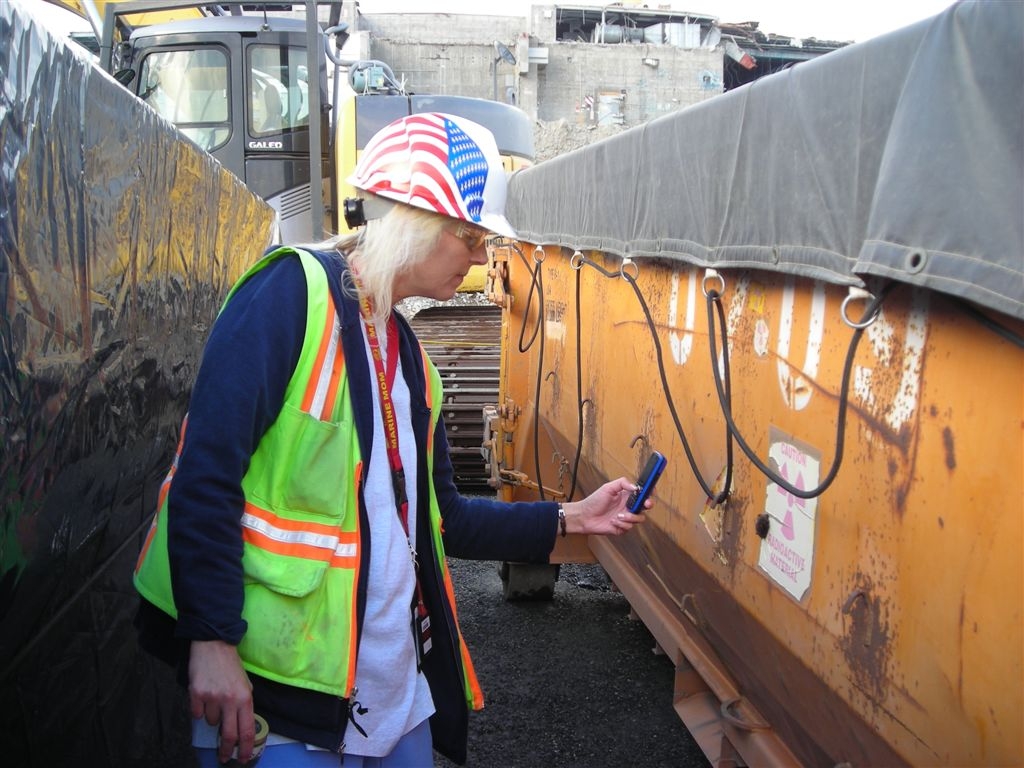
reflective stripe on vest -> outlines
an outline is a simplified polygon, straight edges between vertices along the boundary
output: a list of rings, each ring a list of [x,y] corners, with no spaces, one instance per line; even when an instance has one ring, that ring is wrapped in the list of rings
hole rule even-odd
[[[269,552],[327,562],[331,567],[354,568],[358,565],[359,541],[356,533],[340,534],[336,526],[320,526],[307,522],[301,523],[277,516],[250,503],[246,503],[245,512],[242,517],[244,540]]]
[[[328,293],[329,311],[327,315],[321,343],[314,368],[314,375],[310,377],[302,403],[302,410],[323,421],[330,420],[331,415],[327,410],[327,406],[335,403],[338,387],[344,372],[344,357],[341,345],[341,333],[332,297]]]
[[[179,438],[170,469],[162,482],[158,493],[157,506],[158,510],[162,509],[166,504],[168,494],[172,480],[177,470],[187,428],[188,415],[186,414],[182,422]],[[137,574],[158,531],[158,520],[159,514],[155,514],[136,562],[135,573]]]

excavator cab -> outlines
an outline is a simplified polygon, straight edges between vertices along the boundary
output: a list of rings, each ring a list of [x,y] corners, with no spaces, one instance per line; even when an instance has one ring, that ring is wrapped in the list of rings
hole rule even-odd
[[[311,88],[326,94],[326,62],[310,79],[307,61],[307,29],[303,20],[268,16],[226,16],[174,21],[137,28],[114,52],[113,70],[116,76],[195,144],[215,157],[277,211],[280,241],[303,242],[320,237],[312,231],[313,206],[324,209],[324,188],[312,193],[310,156]],[[328,110],[318,109],[322,178],[329,177]]]

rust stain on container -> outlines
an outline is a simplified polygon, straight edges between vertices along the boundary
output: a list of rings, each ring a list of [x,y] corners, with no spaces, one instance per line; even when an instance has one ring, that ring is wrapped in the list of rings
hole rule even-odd
[[[945,450],[946,467],[952,471],[956,469],[956,462],[954,441],[954,437],[951,429],[948,426],[943,429],[943,443]]]
[[[886,602],[874,595],[871,580],[859,573],[854,580],[857,585],[843,604],[842,611],[845,617],[846,632],[841,641],[841,646],[855,680],[861,688],[880,695],[884,688],[887,678],[887,664],[891,651],[889,641],[890,631],[884,616]]]

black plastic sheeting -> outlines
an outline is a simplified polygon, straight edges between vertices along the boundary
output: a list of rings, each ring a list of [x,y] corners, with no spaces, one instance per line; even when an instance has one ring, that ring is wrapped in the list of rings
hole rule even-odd
[[[171,672],[138,650],[132,623],[137,601],[130,579],[135,559],[155,508],[157,489],[168,467],[207,330],[232,280],[269,245],[274,213],[239,182],[91,63],[86,53],[57,40],[31,18],[28,4],[0,1],[0,367],[0,761],[6,766],[187,766],[187,713]]]

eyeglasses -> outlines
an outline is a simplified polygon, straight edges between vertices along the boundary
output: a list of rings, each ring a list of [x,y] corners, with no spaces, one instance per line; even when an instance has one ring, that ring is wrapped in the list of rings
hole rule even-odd
[[[469,250],[474,251],[485,244],[488,239],[494,235],[490,231],[467,223],[460,222],[453,230],[449,230],[453,235],[461,240]]]

